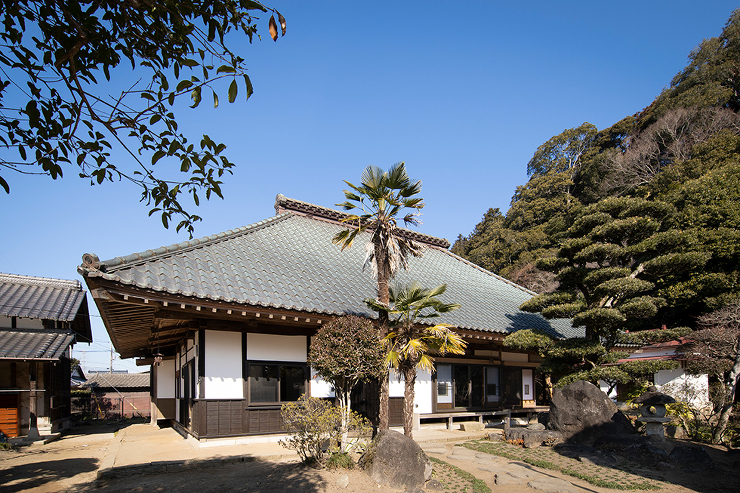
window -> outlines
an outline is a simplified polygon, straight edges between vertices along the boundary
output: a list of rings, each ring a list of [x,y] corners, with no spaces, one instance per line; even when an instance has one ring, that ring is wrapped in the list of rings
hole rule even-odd
[[[276,403],[296,400],[305,392],[306,384],[306,365],[291,364],[263,363],[249,364],[248,376],[250,403],[255,404]]]

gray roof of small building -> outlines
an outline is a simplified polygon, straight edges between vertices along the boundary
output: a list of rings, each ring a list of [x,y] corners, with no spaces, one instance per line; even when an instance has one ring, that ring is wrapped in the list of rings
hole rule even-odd
[[[357,314],[375,317],[362,300],[376,297],[376,283],[368,269],[362,270],[369,235],[359,236],[352,247],[343,251],[330,240],[346,226],[322,217],[287,211],[249,226],[173,245],[100,262],[96,258],[93,263],[86,262],[77,269],[85,276],[101,278],[130,286],[202,299],[331,315]],[[520,311],[519,306],[536,294],[465,260],[438,246],[428,245],[420,258],[410,258],[408,271],[399,271],[392,284],[400,284],[416,281],[429,288],[447,283],[447,292],[441,297],[442,301],[459,303],[461,308],[434,320],[451,324],[462,329],[507,333],[526,328],[537,329],[560,338],[583,336],[583,329],[573,329],[569,320],[546,320],[539,315]]]
[[[141,388],[148,389],[150,386],[150,375],[148,371],[141,373],[98,373],[90,374],[87,380],[79,386],[83,387],[112,388],[116,389],[127,388]]]
[[[67,332],[48,330],[5,330],[0,330],[0,359],[43,360],[58,360],[74,341],[75,335]]]
[[[79,281],[73,280],[66,280],[0,273],[0,315],[11,317],[21,317],[70,322],[74,320],[85,297],[85,293]]]

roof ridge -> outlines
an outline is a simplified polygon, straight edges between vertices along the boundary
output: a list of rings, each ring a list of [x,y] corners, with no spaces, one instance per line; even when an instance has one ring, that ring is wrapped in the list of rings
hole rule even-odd
[[[56,285],[56,287],[82,290],[82,286],[79,280],[73,280],[24,275],[4,273],[0,273],[0,282],[5,282],[38,286],[50,285],[51,284]]]
[[[347,225],[342,221],[350,214],[326,207],[286,197],[282,194],[277,194],[275,202],[275,209],[277,214],[286,211],[291,211],[315,216],[341,223]],[[410,239],[431,245],[442,247],[446,249],[450,247],[450,242],[446,239],[429,235],[416,231],[404,228],[398,228],[402,235]]]
[[[469,265],[489,275],[525,292],[526,293],[535,296],[539,294],[531,290],[512,281],[490,271],[464,258],[459,256],[448,250],[445,250],[447,253]]]
[[[260,230],[275,223],[280,222],[295,214],[289,212],[234,229],[170,245],[135,253],[121,257],[116,257],[101,262],[95,254],[83,254],[83,264],[79,267],[84,270],[95,270],[108,271],[108,269],[121,267],[169,256],[177,252],[184,252],[221,242]]]

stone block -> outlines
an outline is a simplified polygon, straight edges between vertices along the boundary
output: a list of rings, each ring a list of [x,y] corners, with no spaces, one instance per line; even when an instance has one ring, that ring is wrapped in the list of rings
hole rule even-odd
[[[460,423],[460,430],[467,432],[480,431],[484,429],[484,424],[480,422],[476,421],[472,421],[468,422],[464,422]]]

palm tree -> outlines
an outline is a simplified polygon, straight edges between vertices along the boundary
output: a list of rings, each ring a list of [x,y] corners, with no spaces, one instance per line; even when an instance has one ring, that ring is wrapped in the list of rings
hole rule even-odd
[[[345,211],[355,211],[342,220],[351,227],[340,232],[331,240],[336,244],[340,244],[343,250],[352,246],[355,239],[364,231],[372,235],[366,246],[365,266],[370,265],[374,276],[377,280],[377,302],[388,307],[389,299],[389,282],[400,268],[407,268],[408,256],[421,256],[422,246],[404,235],[397,224],[402,210],[412,209],[401,218],[405,226],[419,224],[417,217],[424,206],[422,198],[414,197],[421,192],[421,180],[413,183],[406,171],[404,162],[394,164],[387,172],[375,166],[367,166],[361,177],[361,186],[356,186],[346,180],[345,182],[352,190],[344,190],[346,201],[337,205],[342,207]],[[388,428],[388,378],[387,373],[380,380],[379,426],[381,430]],[[380,311],[379,316],[379,331],[382,338],[388,334],[388,317],[386,312]]]
[[[390,365],[403,375],[405,381],[403,415],[404,413],[404,434],[411,438],[414,396],[414,386],[416,379],[417,369],[433,371],[433,358],[430,354],[464,354],[466,345],[461,336],[450,329],[451,325],[442,323],[431,326],[419,324],[423,320],[435,317],[459,308],[459,303],[444,303],[437,298],[446,291],[446,284],[430,289],[423,288],[418,282],[397,288],[391,288],[389,295],[391,306],[384,305],[371,299],[365,300],[367,305],[380,313],[388,311],[391,331],[383,338],[388,350],[386,359]]]

